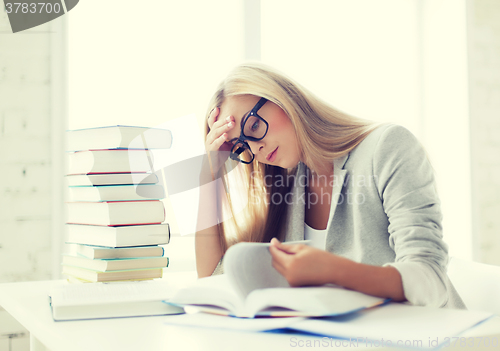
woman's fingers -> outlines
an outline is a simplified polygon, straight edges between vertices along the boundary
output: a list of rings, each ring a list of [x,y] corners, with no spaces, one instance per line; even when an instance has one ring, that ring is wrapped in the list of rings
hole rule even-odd
[[[213,150],[217,150],[223,145],[227,138],[227,134],[224,133],[221,135],[213,141],[211,145],[212,145]]]
[[[287,244],[281,244],[280,248],[281,250],[286,252],[289,254],[295,254],[304,249],[304,247],[308,247],[307,246],[300,244],[291,244],[285,245]]]
[[[283,251],[287,251],[287,246],[290,246],[288,245],[284,245],[276,238],[272,238],[270,244],[271,242],[271,246],[273,246]]]
[[[230,116],[228,121],[227,117],[226,119],[217,121],[213,124],[211,129],[207,137],[206,141],[208,146],[212,145],[213,142],[217,140],[225,133],[226,133],[234,127],[234,117]]]
[[[234,127],[234,119],[230,116],[223,121],[225,122],[220,121],[221,122],[220,125],[217,125],[219,121],[215,123],[214,126],[214,131],[215,135],[221,135],[224,133],[226,133]],[[229,117],[229,121],[228,119]]]
[[[215,107],[209,114],[207,121],[207,123],[210,129],[205,140],[205,148],[209,158],[211,174],[213,178],[215,173],[219,171],[221,164],[222,166],[229,156],[229,152],[232,148],[232,144],[228,142],[228,133],[235,125],[235,120],[233,116],[229,116],[221,119],[219,107]]]
[[[272,256],[273,261],[275,261],[281,265],[284,266],[286,266],[286,262],[290,259],[289,254],[280,249],[275,246],[271,246],[270,245],[269,250]]]
[[[208,125],[211,130],[215,128],[217,128],[226,124],[231,121],[232,121],[234,125],[234,117],[231,116],[227,116],[226,118],[220,118],[219,113],[220,115],[220,109],[216,106],[210,113],[207,122]]]
[[[274,238],[271,241],[271,246],[273,246],[284,252],[288,253],[289,254],[293,254],[298,252],[303,249],[304,245],[300,244],[289,244],[281,243],[278,239]]]
[[[212,128],[213,124],[217,121],[218,117],[220,111],[218,107],[215,107],[209,114],[207,121],[209,127]]]
[[[284,262],[284,257],[281,255],[286,255],[286,253],[284,253],[278,249],[274,247],[270,247],[269,250],[271,254],[272,258],[272,263],[273,267],[277,269],[282,275],[285,270]]]
[[[275,268],[280,274],[284,276],[286,271],[284,267],[276,260],[273,260],[272,263],[273,268]]]
[[[296,281],[296,273],[297,275],[296,269],[292,266],[296,266],[292,264],[296,257],[295,255],[291,255],[279,249],[275,246],[271,246],[269,249],[271,253],[272,257],[272,265],[288,282],[292,286],[297,286],[301,285]]]

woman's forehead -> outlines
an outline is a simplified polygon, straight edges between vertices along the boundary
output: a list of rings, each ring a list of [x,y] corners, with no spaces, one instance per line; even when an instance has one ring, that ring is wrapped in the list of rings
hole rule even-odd
[[[251,95],[238,95],[236,96],[230,96],[226,98],[220,107],[220,114],[224,119],[228,116],[232,115],[237,121],[243,117],[243,115],[251,110],[259,100],[259,97]]]

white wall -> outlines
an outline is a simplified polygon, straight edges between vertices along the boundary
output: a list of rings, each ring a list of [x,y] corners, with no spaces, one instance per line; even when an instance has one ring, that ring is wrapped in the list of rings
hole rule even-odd
[[[51,214],[51,152],[50,148],[51,138],[50,99],[51,90],[50,77],[50,37],[46,34],[49,26],[40,26],[23,34],[15,35],[11,34],[6,14],[0,10],[0,115],[0,191],[0,281],[11,281],[49,279],[51,275],[50,266],[51,253],[50,238]]]
[[[52,279],[51,261],[52,193],[52,175],[53,163],[51,146],[52,132],[51,96],[52,92],[51,71],[51,49],[50,24],[40,26],[18,34],[12,34],[7,16],[2,7],[0,14],[0,203],[0,283],[16,281]],[[22,326],[11,318],[9,314],[0,308],[0,350],[9,350],[9,345],[16,351],[29,349],[29,334]],[[7,334],[18,334],[18,337],[9,340]]]
[[[360,0],[345,1],[339,0],[315,0],[306,2],[298,0],[262,0],[262,60],[289,74],[293,78],[325,100],[340,109],[363,118],[401,124],[420,135],[420,101],[419,78],[420,69],[418,39],[418,20],[415,1],[385,0],[380,1]]]
[[[156,126],[167,120],[191,114],[204,115],[212,91],[230,67],[243,60],[243,4],[239,1],[224,0],[204,1],[149,1],[147,6],[138,6],[135,0],[111,0],[104,2],[97,0],[87,0],[78,4],[78,8],[68,14],[69,53],[69,128],[74,129],[104,125],[141,123],[147,126]]]
[[[442,203],[443,217],[443,235],[450,248],[450,255],[466,259],[473,259],[473,246],[471,202],[471,170],[469,127],[468,70],[466,1],[446,0],[427,0],[418,2],[421,20],[421,103],[423,132],[422,140],[427,149],[435,171],[439,195]]]
[[[470,106],[471,121],[470,125],[472,146],[473,201],[471,206],[476,218],[474,225],[475,249],[475,258],[482,262],[500,265],[500,134],[500,2],[495,0],[472,0],[469,5],[469,53],[470,57],[469,70]]]

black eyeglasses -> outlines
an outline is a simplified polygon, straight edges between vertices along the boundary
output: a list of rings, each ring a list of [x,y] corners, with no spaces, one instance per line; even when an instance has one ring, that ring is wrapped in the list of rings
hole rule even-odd
[[[241,133],[231,150],[230,154],[230,158],[245,164],[250,164],[254,159],[254,155],[251,150],[251,149],[246,140],[254,141],[258,141],[263,139],[267,133],[268,129],[268,123],[261,117],[257,113],[260,108],[268,101],[266,98],[261,98],[258,102],[244,119],[242,123]],[[252,157],[250,161],[246,161],[241,158],[242,153],[247,149]]]

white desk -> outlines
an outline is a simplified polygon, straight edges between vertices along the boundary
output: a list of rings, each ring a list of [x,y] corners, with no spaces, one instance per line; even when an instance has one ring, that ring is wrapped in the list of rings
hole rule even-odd
[[[290,334],[239,332],[167,325],[163,323],[169,316],[127,318],[81,321],[53,322],[48,301],[48,292],[51,284],[61,284],[65,281],[40,281],[38,282],[27,282],[0,284],[0,304],[30,332],[31,350],[74,351],[123,350],[159,351],[164,350],[256,350],[311,349],[311,347],[293,347],[291,340],[293,336],[299,340],[321,340],[322,338],[298,333]],[[495,336],[500,339],[500,317],[497,317],[468,331],[464,336]],[[186,275],[180,272],[165,276],[179,282],[185,281]],[[371,350],[375,348],[359,346],[350,348],[354,350]],[[469,348],[462,348],[458,346],[454,348],[445,348],[445,350],[473,350]],[[496,350],[500,348],[485,347],[474,350]],[[377,350],[399,350],[395,348],[384,348],[378,347]]]

